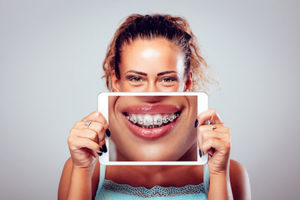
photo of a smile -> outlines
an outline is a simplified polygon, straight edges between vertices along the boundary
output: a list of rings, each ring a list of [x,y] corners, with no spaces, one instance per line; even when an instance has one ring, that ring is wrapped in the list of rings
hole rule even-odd
[[[110,160],[127,161],[195,161],[197,158],[196,130],[193,125],[197,114],[197,96],[110,96],[109,101],[109,124],[111,133],[110,142],[111,151],[116,152],[116,155],[111,157]]]
[[[159,105],[147,104],[145,105],[141,105],[128,107],[123,110],[123,114],[125,118],[126,124],[131,131],[138,136],[146,138],[155,138],[160,137],[167,133],[174,127],[182,112],[182,108],[180,106],[170,105]]]

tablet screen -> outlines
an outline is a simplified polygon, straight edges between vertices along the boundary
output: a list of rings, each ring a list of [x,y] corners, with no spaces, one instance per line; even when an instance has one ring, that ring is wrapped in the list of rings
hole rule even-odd
[[[198,96],[148,96],[108,96],[108,118],[109,128],[111,132],[111,136],[109,139],[109,161],[197,161],[197,133],[194,125],[197,114],[197,104],[202,102],[198,102]]]

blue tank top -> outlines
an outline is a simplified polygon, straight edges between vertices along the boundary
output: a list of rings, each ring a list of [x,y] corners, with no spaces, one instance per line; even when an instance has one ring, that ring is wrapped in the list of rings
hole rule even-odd
[[[100,170],[100,174],[98,187],[96,195],[95,200],[113,200],[117,199],[128,200],[144,200],[150,198],[154,200],[162,200],[169,199],[176,200],[187,199],[191,200],[195,199],[200,200],[207,200],[208,191],[209,187],[209,170],[207,164],[204,167],[204,180],[201,184],[195,185],[188,185],[181,187],[172,187],[174,186],[169,187],[155,186],[149,189],[145,187],[134,187],[130,185],[126,184],[119,184],[114,182],[110,180],[106,180],[105,177],[106,165],[101,165]]]

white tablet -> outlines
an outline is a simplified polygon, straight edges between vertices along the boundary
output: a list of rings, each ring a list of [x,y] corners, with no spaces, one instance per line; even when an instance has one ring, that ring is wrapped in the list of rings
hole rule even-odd
[[[197,131],[194,125],[197,116],[203,111],[208,109],[208,98],[207,94],[199,92],[106,92],[98,94],[98,111],[101,112],[108,122],[111,135],[110,137],[105,136],[105,141],[107,148],[107,152],[102,154],[99,158],[100,163],[106,165],[202,165],[206,163],[208,158],[206,154],[200,157],[197,139]]]

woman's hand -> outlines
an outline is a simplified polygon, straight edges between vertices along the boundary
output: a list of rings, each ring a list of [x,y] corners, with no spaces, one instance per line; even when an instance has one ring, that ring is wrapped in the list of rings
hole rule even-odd
[[[209,155],[208,165],[210,174],[216,175],[220,174],[224,174],[228,172],[229,168],[229,164],[230,146],[231,145],[230,138],[230,129],[223,124],[220,119],[215,109],[211,108],[201,113],[197,118],[198,122],[196,122],[197,128],[198,142],[200,150],[202,153],[202,155],[208,153]],[[210,124],[207,124],[208,119],[210,122]]]
[[[98,154],[101,155],[100,151],[106,152],[105,139],[104,141],[105,135],[107,131],[108,125],[105,119],[101,113],[97,111],[94,111],[80,121],[76,122],[73,127],[70,131],[68,139],[68,144],[71,156],[73,163],[73,167],[76,167],[88,169],[93,169],[95,165],[98,158]],[[91,122],[89,126],[84,123],[90,120]]]

